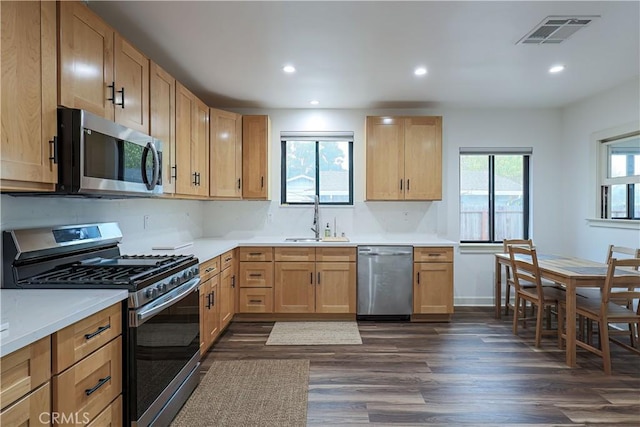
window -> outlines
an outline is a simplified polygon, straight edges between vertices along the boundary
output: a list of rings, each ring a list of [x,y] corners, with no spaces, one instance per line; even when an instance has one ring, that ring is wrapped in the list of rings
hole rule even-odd
[[[281,190],[281,204],[313,204],[315,196],[319,197],[320,204],[331,205],[353,205],[353,132],[281,132],[282,169]]]
[[[460,149],[460,242],[497,243],[504,239],[529,238],[529,169],[530,149],[498,150],[486,149]]]
[[[640,134],[636,134],[615,137],[599,141],[600,181],[600,217],[604,219],[617,219],[621,220],[640,219]]]

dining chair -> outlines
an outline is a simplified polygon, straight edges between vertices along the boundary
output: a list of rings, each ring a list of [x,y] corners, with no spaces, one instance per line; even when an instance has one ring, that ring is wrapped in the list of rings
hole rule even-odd
[[[611,363],[609,339],[609,325],[613,323],[625,323],[637,325],[640,321],[640,314],[632,309],[614,302],[616,300],[634,300],[640,298],[640,273],[630,285],[627,278],[624,284],[620,282],[624,279],[621,275],[615,276],[616,269],[629,268],[636,270],[640,269],[640,258],[618,259],[612,258],[608,264],[605,282],[599,300],[592,298],[576,298],[576,314],[598,323],[599,347],[576,336],[576,345],[602,357],[605,374],[611,374]],[[564,330],[564,305],[560,303],[558,316],[561,344],[566,337]],[[616,341],[617,343],[630,350],[640,354],[640,350]]]
[[[514,307],[511,303],[511,288],[515,288],[511,272],[511,268],[509,266],[505,266],[505,271],[506,277],[505,300],[504,304],[505,316],[509,315],[509,309]],[[503,253],[509,253],[509,247],[514,246],[520,246],[528,248],[533,248],[533,244],[532,239],[503,239]],[[532,284],[524,284],[525,288],[527,285],[530,287],[536,286]]]
[[[558,307],[558,301],[566,298],[563,290],[552,286],[544,286],[540,274],[536,249],[512,245],[509,249],[509,253],[515,290],[515,300],[513,314],[513,334],[518,335],[518,322],[529,320],[526,316],[526,301],[537,307],[535,319],[536,323],[535,346],[540,347],[542,335],[557,335],[560,346],[560,339],[559,330],[550,329],[549,324],[545,330],[542,322],[546,308]],[[517,309],[522,303],[522,310]],[[522,318],[519,317],[522,312]]]
[[[640,341],[638,337],[639,329],[638,324],[628,324],[624,327],[617,325],[614,326],[610,325],[609,338],[619,343],[613,336],[629,336],[629,341],[631,346],[636,348],[640,345]],[[608,246],[606,261],[607,265],[613,258],[621,259],[632,258],[640,258],[640,248],[634,248],[618,246],[612,244]],[[579,288],[577,294],[580,296],[593,299],[599,301],[601,297],[601,288]],[[627,299],[614,299],[611,301],[633,310],[634,301]],[[585,336],[589,343],[593,335],[593,326],[591,321],[587,320]],[[640,315],[640,303],[636,308],[636,313]],[[582,322],[580,322],[581,331],[585,329],[582,326]]]

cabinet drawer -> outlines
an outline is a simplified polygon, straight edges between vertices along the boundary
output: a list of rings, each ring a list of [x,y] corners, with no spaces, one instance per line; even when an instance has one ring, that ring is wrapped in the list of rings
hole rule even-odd
[[[50,382],[46,383],[14,404],[4,409],[0,413],[0,425],[5,426],[51,426],[51,411]]]
[[[221,270],[224,270],[233,265],[234,259],[234,251],[232,250],[222,254],[220,257],[221,266]]]
[[[87,420],[93,419],[117,397],[122,392],[122,338],[118,337],[94,353],[79,362],[61,374],[53,377],[53,410],[57,413],[67,414],[76,413],[86,415]]]
[[[1,374],[0,375],[0,401],[3,408],[19,399],[37,387],[49,380],[51,376],[51,344],[50,337],[47,336],[31,344],[13,352],[3,357],[0,361]]]
[[[331,247],[329,248],[324,247],[320,248],[316,248],[316,261],[321,262],[356,262],[357,251],[355,247]]]
[[[121,304],[118,303],[61,330],[52,335],[52,365],[54,374],[59,373],[121,334],[122,326]]]
[[[274,270],[273,263],[255,262],[241,262],[239,270],[239,288],[254,287],[266,287],[271,288],[273,285]]]
[[[315,261],[316,251],[316,247],[274,247],[274,253],[275,261],[292,261],[296,262]]]
[[[453,247],[415,247],[414,250],[414,262],[453,262]]]
[[[121,395],[106,408],[93,420],[86,427],[122,427],[122,419],[123,415],[122,410],[122,397]]]
[[[213,258],[201,263],[200,266],[200,276],[202,281],[204,281],[220,272],[220,256]]]
[[[240,261],[273,261],[273,248],[269,247],[239,247],[239,257]]]
[[[239,313],[273,313],[273,288],[241,288],[239,294]]]

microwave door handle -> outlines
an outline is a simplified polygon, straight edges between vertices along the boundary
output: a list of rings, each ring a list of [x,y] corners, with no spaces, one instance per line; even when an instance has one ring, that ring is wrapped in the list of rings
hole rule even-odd
[[[152,142],[148,142],[144,150],[144,154],[142,160],[142,177],[145,184],[148,190],[150,191],[154,189],[157,183],[159,176],[160,169],[159,160],[159,156],[154,143]],[[152,154],[153,166],[152,174],[153,173],[151,182],[148,182],[147,178],[146,167],[146,159],[150,150]]]

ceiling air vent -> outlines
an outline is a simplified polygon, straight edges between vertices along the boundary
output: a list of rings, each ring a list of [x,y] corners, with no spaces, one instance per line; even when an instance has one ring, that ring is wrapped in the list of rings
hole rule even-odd
[[[600,17],[596,16],[548,16],[531,31],[515,44],[559,44],[566,40],[578,30],[587,26],[595,19]]]

